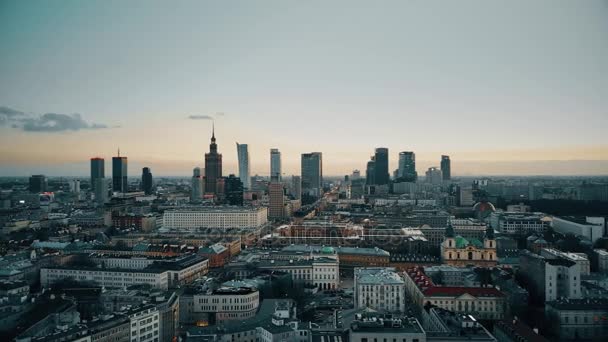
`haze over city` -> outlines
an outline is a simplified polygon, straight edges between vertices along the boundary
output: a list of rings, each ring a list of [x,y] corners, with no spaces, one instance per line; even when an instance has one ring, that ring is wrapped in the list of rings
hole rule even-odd
[[[88,159],[95,156],[112,157],[120,147],[134,168],[149,166],[159,175],[189,175],[194,166],[202,166],[213,123],[227,173],[237,173],[236,142],[249,144],[252,174],[268,175],[269,148],[279,148],[283,156],[284,174],[299,174],[301,152],[323,151],[325,175],[341,175],[362,169],[376,147],[389,147],[390,170],[397,168],[398,151],[416,151],[419,172],[438,165],[441,154],[451,155],[453,175],[606,175],[608,168],[608,56],[608,6],[606,1],[514,1],[506,3],[486,1],[386,1],[379,7],[363,1],[188,2],[136,1],[64,1],[52,2],[4,1],[0,2],[0,39],[3,49],[0,65],[0,177],[43,172],[51,176],[79,176],[88,174]]]

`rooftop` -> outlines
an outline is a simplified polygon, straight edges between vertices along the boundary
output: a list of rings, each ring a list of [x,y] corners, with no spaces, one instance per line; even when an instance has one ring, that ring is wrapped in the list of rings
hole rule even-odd
[[[355,268],[355,276],[357,284],[392,284],[396,285],[400,284],[404,284],[404,280],[399,274],[395,272],[395,268]]]

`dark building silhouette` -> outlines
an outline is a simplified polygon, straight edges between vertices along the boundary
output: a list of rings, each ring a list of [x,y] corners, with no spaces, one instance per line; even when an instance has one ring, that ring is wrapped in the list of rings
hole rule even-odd
[[[374,161],[375,161],[374,167],[374,171],[375,175],[374,182],[373,184],[380,185],[385,185],[389,183],[390,177],[389,171],[388,148],[376,148]]]
[[[118,155],[112,158],[112,190],[115,192],[119,192],[124,193],[128,191],[127,173],[128,169],[128,162],[127,157],[120,157],[120,150],[118,150]]]
[[[216,195],[218,194],[218,181],[222,176],[222,155],[217,152],[217,148],[216,139],[214,133],[214,125],[213,127],[209,153],[205,153],[205,192]]]
[[[409,182],[415,182],[417,179],[416,163],[415,158],[415,153],[410,151],[404,151],[399,153],[399,162],[397,175],[398,181]]]
[[[369,161],[367,162],[366,171],[366,184],[369,185],[374,185],[375,183],[375,175],[376,177],[375,170],[375,157],[371,156]]]
[[[312,197],[319,198],[322,194],[323,179],[322,168],[322,152],[313,152],[311,153],[306,153],[301,155],[301,168],[302,188],[302,192]]]
[[[47,180],[45,176],[43,175],[32,175],[29,179],[29,191],[33,193],[37,193],[46,192],[47,190]]]
[[[446,155],[442,155],[441,158],[441,162],[440,166],[442,174],[442,179],[445,180],[450,180],[451,178],[451,164],[450,157]]]
[[[243,183],[240,178],[235,176],[234,174],[230,174],[229,177],[225,178],[224,182],[224,186],[225,198],[227,204],[231,205],[235,205],[242,206],[243,204]]]
[[[142,170],[142,179],[141,183],[142,189],[145,193],[147,195],[148,195],[152,194],[153,182],[153,177],[149,167],[144,167]]]
[[[94,192],[95,190],[95,186],[97,178],[98,179],[105,178],[105,162],[103,158],[96,157],[90,159],[90,163],[91,185],[91,191]]]

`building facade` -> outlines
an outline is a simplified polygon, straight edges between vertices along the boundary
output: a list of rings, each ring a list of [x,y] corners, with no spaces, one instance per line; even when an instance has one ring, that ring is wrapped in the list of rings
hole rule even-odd
[[[200,228],[207,229],[231,229],[235,228],[248,229],[253,229],[258,228],[264,225],[268,222],[268,209],[264,207],[251,208],[225,207],[204,207],[200,208],[168,210],[163,213],[163,228],[179,230],[196,230]]]

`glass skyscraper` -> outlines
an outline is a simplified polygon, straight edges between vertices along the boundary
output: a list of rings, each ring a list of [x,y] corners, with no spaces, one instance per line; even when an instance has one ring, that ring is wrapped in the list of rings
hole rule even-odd
[[[239,178],[241,179],[242,185],[244,189],[249,190],[251,181],[250,172],[250,161],[248,151],[248,144],[240,144],[237,142],[236,144],[237,148],[238,164]]]

